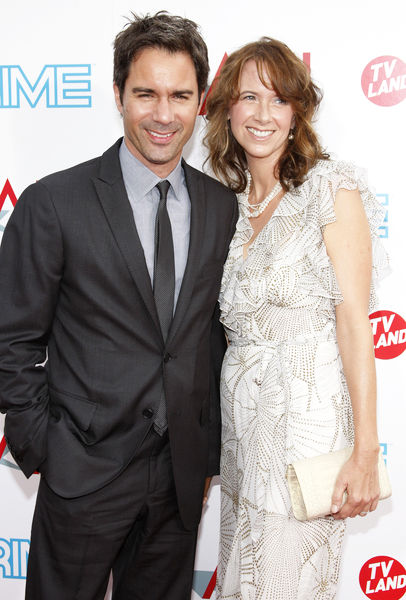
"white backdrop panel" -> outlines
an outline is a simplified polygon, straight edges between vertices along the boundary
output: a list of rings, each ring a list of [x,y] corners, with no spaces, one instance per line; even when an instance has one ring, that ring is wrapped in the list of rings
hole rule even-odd
[[[30,183],[48,173],[62,169],[100,154],[121,135],[121,121],[115,108],[112,90],[112,41],[132,9],[142,14],[164,9],[199,22],[208,45],[213,77],[225,52],[229,53],[241,45],[265,35],[283,40],[300,56],[309,52],[312,75],[325,92],[317,124],[323,143],[334,156],[351,160],[367,168],[370,182],[387,210],[387,221],[382,233],[391,256],[393,272],[380,289],[380,309],[392,311],[406,318],[404,259],[406,248],[404,230],[406,216],[404,184],[405,101],[382,107],[366,97],[361,86],[361,76],[366,66],[375,58],[387,56],[405,60],[405,4],[400,0],[328,3],[320,0],[278,2],[255,0],[233,3],[210,0],[194,5],[184,2],[168,1],[164,4],[140,0],[133,6],[120,0],[55,1],[51,0],[2,2],[0,25],[0,62],[4,69],[19,66],[19,76],[32,84],[31,95],[20,94],[20,107],[8,108],[9,95],[3,88],[0,114],[0,237],[13,208],[12,197],[5,186],[8,179],[16,196]],[[338,600],[353,600],[366,598],[357,581],[362,564],[376,556],[389,556],[406,565],[405,520],[403,508],[406,500],[404,473],[406,447],[404,431],[406,414],[404,384],[405,357],[404,353],[395,358],[377,361],[379,397],[379,429],[394,489],[393,498],[382,504],[374,515],[349,522]],[[27,481],[13,463],[7,450],[3,448],[0,464],[0,597],[9,600],[22,600],[27,550],[38,475]],[[219,488],[217,479],[202,520],[196,562],[196,583],[192,598],[215,598],[215,592],[210,593],[210,578],[217,565]],[[66,72],[74,72],[72,65],[86,65],[90,74],[80,76],[82,84],[89,79],[91,88],[80,95],[90,97],[91,107],[69,107],[62,97],[58,97],[59,107],[46,105],[46,88],[40,96],[41,83],[34,84],[47,64],[59,75],[63,64]],[[186,159],[200,169],[205,156],[201,146],[204,118],[198,117],[194,136],[186,148]],[[400,93],[406,94],[406,68],[404,63],[396,62],[403,76],[399,78]],[[391,594],[378,592],[370,597],[393,600]]]

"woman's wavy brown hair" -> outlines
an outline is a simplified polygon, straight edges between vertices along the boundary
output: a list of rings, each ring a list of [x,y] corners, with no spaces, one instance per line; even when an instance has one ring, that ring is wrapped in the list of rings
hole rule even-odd
[[[229,56],[213,86],[207,101],[207,116],[208,124],[205,142],[210,154],[208,159],[215,175],[237,193],[244,191],[247,184],[246,170],[247,162],[243,149],[233,136],[228,118],[229,109],[238,99],[240,78],[243,67],[250,59],[255,61],[261,82],[269,88],[269,80],[276,94],[291,105],[295,115],[294,136],[293,140],[289,141],[275,168],[275,174],[285,191],[298,186],[303,182],[308,171],[319,159],[328,159],[329,155],[323,151],[312,125],[313,118],[322,98],[322,92],[314,83],[305,64],[282,42],[263,36],[259,41],[247,44]]]

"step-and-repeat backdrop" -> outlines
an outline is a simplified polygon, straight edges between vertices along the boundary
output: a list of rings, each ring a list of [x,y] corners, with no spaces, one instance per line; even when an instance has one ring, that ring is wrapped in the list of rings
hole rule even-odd
[[[406,254],[405,132],[406,110],[405,3],[401,0],[358,2],[347,0],[335,3],[318,0],[280,2],[259,0],[229,2],[212,0],[193,3],[169,0],[165,4],[141,0],[132,5],[122,0],[68,0],[61,2],[49,0],[2,2],[0,26],[0,238],[21,192],[27,185],[43,176],[101,154],[121,135],[121,121],[114,104],[112,88],[112,42],[132,10],[142,14],[163,9],[198,21],[209,48],[212,80],[225,54],[265,34],[286,42],[308,65],[316,81],[324,89],[324,101],[316,123],[323,142],[333,156],[350,160],[367,169],[369,180],[386,214],[380,233],[391,256],[392,274],[381,284],[379,311],[371,315],[378,375],[380,441],[393,485],[393,497],[381,503],[374,515],[349,521],[338,600],[376,599],[397,600],[406,592],[405,480],[406,418],[404,375],[406,367],[406,294],[404,261]],[[21,600],[24,596],[27,557],[30,541],[30,526],[38,482],[37,474],[27,481],[13,461],[3,440],[3,416],[0,424],[0,599]],[[218,539],[219,484],[216,480],[201,522],[192,600],[216,598],[214,589]],[[194,136],[184,154],[191,164],[201,169],[205,156],[201,146],[205,118],[199,115]]]

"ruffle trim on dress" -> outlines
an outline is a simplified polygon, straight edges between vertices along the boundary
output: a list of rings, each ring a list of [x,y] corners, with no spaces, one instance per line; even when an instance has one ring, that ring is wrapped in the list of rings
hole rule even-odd
[[[219,297],[220,301],[221,315],[220,320],[227,328],[241,336],[242,334],[242,324],[247,315],[251,314],[257,310],[258,303],[250,301],[242,287],[238,278],[239,271],[234,268],[234,260],[233,265],[229,267],[227,274],[223,275]]]
[[[323,242],[322,241],[309,248],[306,258],[309,264],[309,275],[301,278],[300,285],[308,295],[314,296],[331,301],[336,305],[343,301],[343,297],[340,289],[338,283],[334,269]],[[326,309],[328,312],[328,305]]]
[[[243,332],[241,323],[245,316],[254,312],[257,308],[257,303],[250,302],[243,290],[240,283],[241,273],[235,266],[236,261],[239,260],[239,254],[243,252],[242,246],[250,241],[253,231],[248,216],[248,211],[240,201],[239,204],[240,215],[236,225],[236,229],[230,245],[229,254],[224,268],[219,297],[221,312],[221,322],[229,329],[239,335]],[[242,196],[240,193],[237,197]]]

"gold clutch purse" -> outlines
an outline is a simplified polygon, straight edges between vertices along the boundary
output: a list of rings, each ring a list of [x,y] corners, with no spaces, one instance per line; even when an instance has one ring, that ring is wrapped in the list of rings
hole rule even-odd
[[[294,515],[299,521],[305,521],[330,514],[332,495],[337,477],[342,467],[352,454],[353,447],[348,447],[340,450],[300,460],[288,465],[286,476]],[[380,451],[378,464],[380,493],[380,500],[389,497],[392,492],[386,466],[381,452]]]

